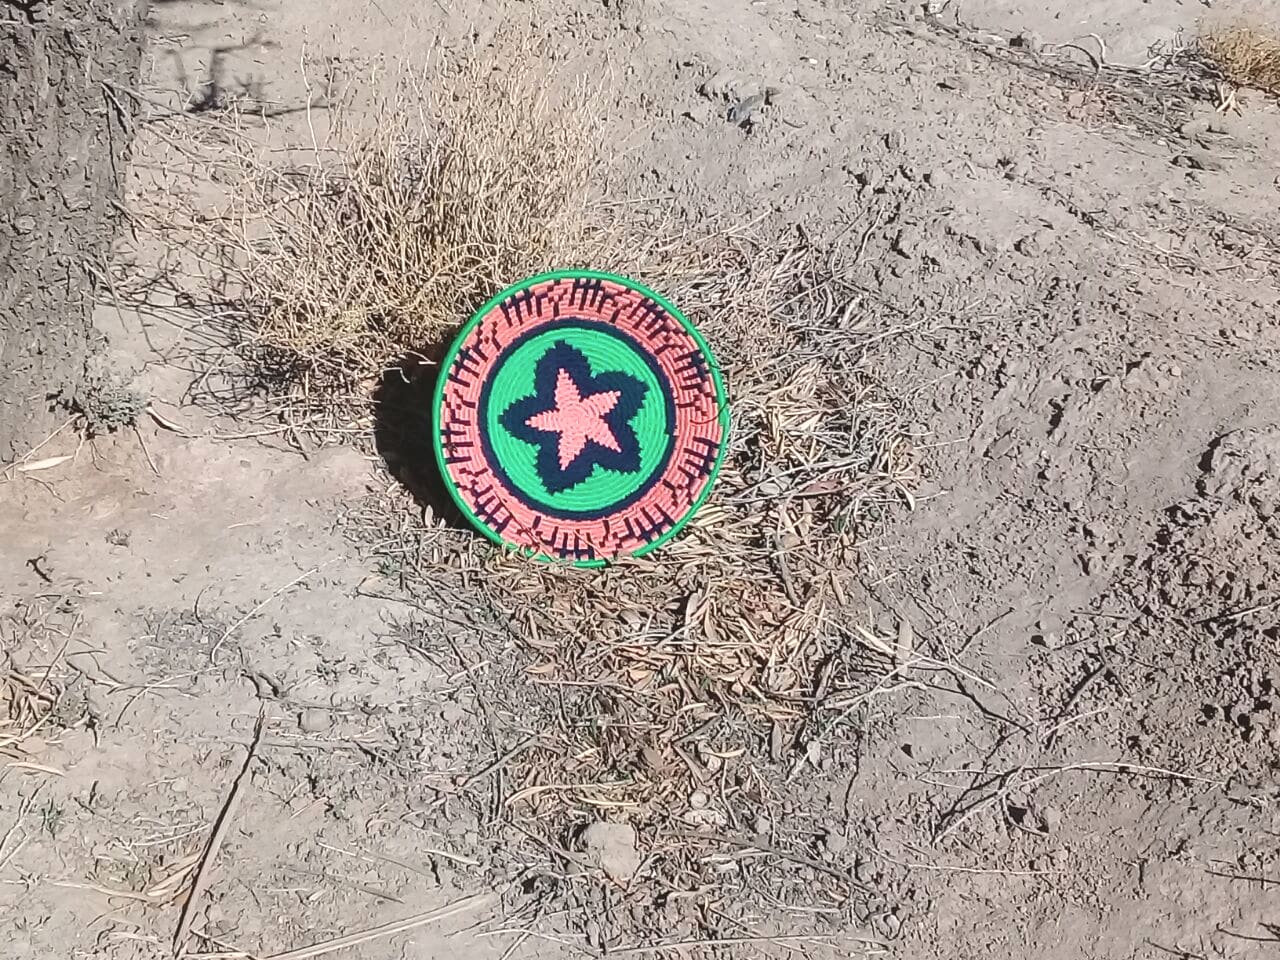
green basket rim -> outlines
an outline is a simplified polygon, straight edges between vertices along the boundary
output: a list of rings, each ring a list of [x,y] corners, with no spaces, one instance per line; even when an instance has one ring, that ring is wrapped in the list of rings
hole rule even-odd
[[[643,556],[667,543],[685,527],[709,498],[721,470],[728,448],[731,413],[720,367],[703,335],[670,300],[647,286],[624,276],[597,270],[559,269],[532,276],[498,292],[475,311],[453,339],[439,363],[431,410],[432,442],[437,468],[453,502],[475,529],[505,550],[540,562],[584,568],[596,568],[619,562],[603,559],[566,561],[508,541],[481,521],[466,503],[446,466],[440,424],[440,417],[447,378],[445,374],[462,344],[484,317],[502,301],[533,286],[557,280],[582,278],[608,281],[620,284],[653,299],[688,332],[705,356],[711,373],[720,410],[718,418],[722,429],[722,439],[715,463],[702,492],[682,518],[656,540],[619,559]]]

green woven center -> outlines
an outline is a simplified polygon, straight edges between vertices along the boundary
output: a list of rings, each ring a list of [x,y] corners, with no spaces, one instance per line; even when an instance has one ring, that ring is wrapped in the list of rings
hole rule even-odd
[[[662,464],[671,433],[664,390],[650,364],[628,344],[602,330],[571,328],[551,329],[517,346],[493,375],[485,421],[492,449],[508,478],[526,498],[558,511],[590,511],[610,506],[635,494]],[[639,442],[640,469],[623,473],[597,465],[588,478],[566,490],[550,492],[540,478],[536,464],[539,447],[511,434],[501,423],[502,414],[513,404],[535,395],[535,373],[539,362],[558,343],[565,343],[584,354],[594,376],[610,373],[624,373],[641,381],[645,386],[645,399],[629,422]]]

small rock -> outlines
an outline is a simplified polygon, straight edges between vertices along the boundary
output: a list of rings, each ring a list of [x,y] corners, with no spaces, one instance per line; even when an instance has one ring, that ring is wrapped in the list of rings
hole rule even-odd
[[[939,188],[945,187],[951,180],[950,174],[946,171],[941,169],[927,172],[924,176],[925,181],[930,187]]]
[[[891,913],[887,913],[878,918],[876,925],[883,931],[883,936],[887,939],[896,939],[899,935],[901,931],[901,919],[895,914]]]
[[[988,448],[985,455],[992,460],[996,460],[1000,459],[1010,452],[1015,445],[1016,441],[1012,434],[1008,434],[996,439]]]
[[[458,704],[453,702],[448,702],[443,705],[441,712],[441,718],[447,724],[455,724],[465,719],[467,715],[466,711]]]
[[[636,846],[636,836],[632,825],[598,821],[586,826],[579,838],[584,854],[593,865],[598,867],[611,879],[621,882],[629,881],[640,868],[641,858]]]
[[[823,840],[824,846],[827,851],[837,857],[848,849],[848,840],[840,831],[828,830],[824,835]]]
[[[305,708],[299,715],[299,727],[303,733],[317,734],[328,731],[333,723],[329,712],[318,708]]]
[[[703,83],[699,88],[699,92],[707,99],[729,101],[743,100],[761,93],[760,85],[733,71],[726,70],[717,73]]]
[[[890,131],[883,136],[883,141],[886,148],[891,151],[899,151],[903,148],[904,142],[904,137],[900,131]]]
[[[858,178],[864,189],[872,192],[884,184],[884,176],[882,171],[876,167],[870,167],[859,173]]]
[[[692,793],[689,799],[690,806],[696,810],[702,810],[707,808],[709,804],[709,799],[706,793],[699,790]]]
[[[1216,156],[1208,151],[1198,148],[1189,148],[1188,150],[1174,157],[1172,162],[1176,166],[1197,170],[1208,171],[1221,171],[1227,169],[1227,164],[1224,158]]]
[[[1010,46],[1025,50],[1031,53],[1039,53],[1043,47],[1043,40],[1039,33],[1035,31],[1024,31],[1010,40]]]
[[[1055,832],[1061,828],[1063,816],[1062,813],[1058,808],[1051,806],[1046,806],[1041,813],[1041,818],[1045,834],[1050,834]]]
[[[465,836],[468,832],[470,828],[467,822],[461,818],[456,818],[445,825],[444,830],[446,836],[453,838],[460,838]]]
[[[859,860],[855,867],[854,873],[857,881],[862,884],[870,886],[874,883],[876,875],[875,869],[869,861],[863,860]]]
[[[901,229],[896,236],[892,244],[893,250],[902,257],[912,259],[916,254],[922,238],[919,229],[912,226],[908,226]]]
[[[726,119],[734,125],[743,126],[750,125],[758,121],[760,113],[766,105],[766,96],[762,93],[757,93],[747,97],[743,98],[733,103],[726,114]]]
[[[35,217],[28,215],[23,215],[16,218],[13,222],[13,227],[16,232],[20,234],[29,234],[36,228],[37,224]]]

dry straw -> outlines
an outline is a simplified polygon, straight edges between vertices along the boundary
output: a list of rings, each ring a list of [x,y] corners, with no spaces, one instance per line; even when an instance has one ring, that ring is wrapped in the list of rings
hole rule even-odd
[[[1273,94],[1280,95],[1280,28],[1254,20],[1238,19],[1208,25],[1202,32],[1201,43],[1205,52],[1218,66],[1230,82],[1238,86],[1255,88]]]
[[[535,271],[589,262],[599,239],[588,228],[592,208],[590,190],[600,157],[593,130],[596,99],[582,82],[555,93],[536,71],[535,57],[492,58],[436,59],[424,73],[387,78],[375,76],[352,90],[384,89],[360,104],[340,97],[307,115],[314,140],[288,167],[263,147],[235,149],[229,200],[221,216],[211,221],[214,245],[226,255],[228,295],[255,343],[291,358],[300,381],[346,387],[377,374],[398,354],[433,351],[478,304],[500,288]]]

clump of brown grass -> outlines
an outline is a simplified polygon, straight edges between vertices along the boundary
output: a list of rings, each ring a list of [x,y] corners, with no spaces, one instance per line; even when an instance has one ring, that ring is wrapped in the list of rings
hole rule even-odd
[[[77,625],[78,616],[67,623],[68,617],[58,604],[39,602],[32,605],[20,605],[0,616],[0,757],[22,767],[28,762],[27,744],[58,733],[63,725],[64,669],[63,656]],[[15,662],[19,656],[41,665],[29,667]]]
[[[1235,20],[1208,25],[1201,34],[1201,46],[1210,59],[1216,63],[1230,82],[1238,86],[1252,87],[1272,94],[1280,95],[1280,29],[1252,20]]]
[[[391,79],[388,92],[360,105],[341,99],[308,114],[315,141],[296,164],[281,167],[277,152],[237,149],[227,207],[215,222],[216,244],[229,258],[233,299],[255,343],[294,358],[311,381],[349,383],[375,375],[400,353],[430,351],[491,294],[532,272],[589,262],[601,236],[591,231],[593,174],[602,157],[593,131],[595,99],[583,82],[553,96],[532,55],[486,58],[474,55],[459,61],[440,59],[424,74]]]

